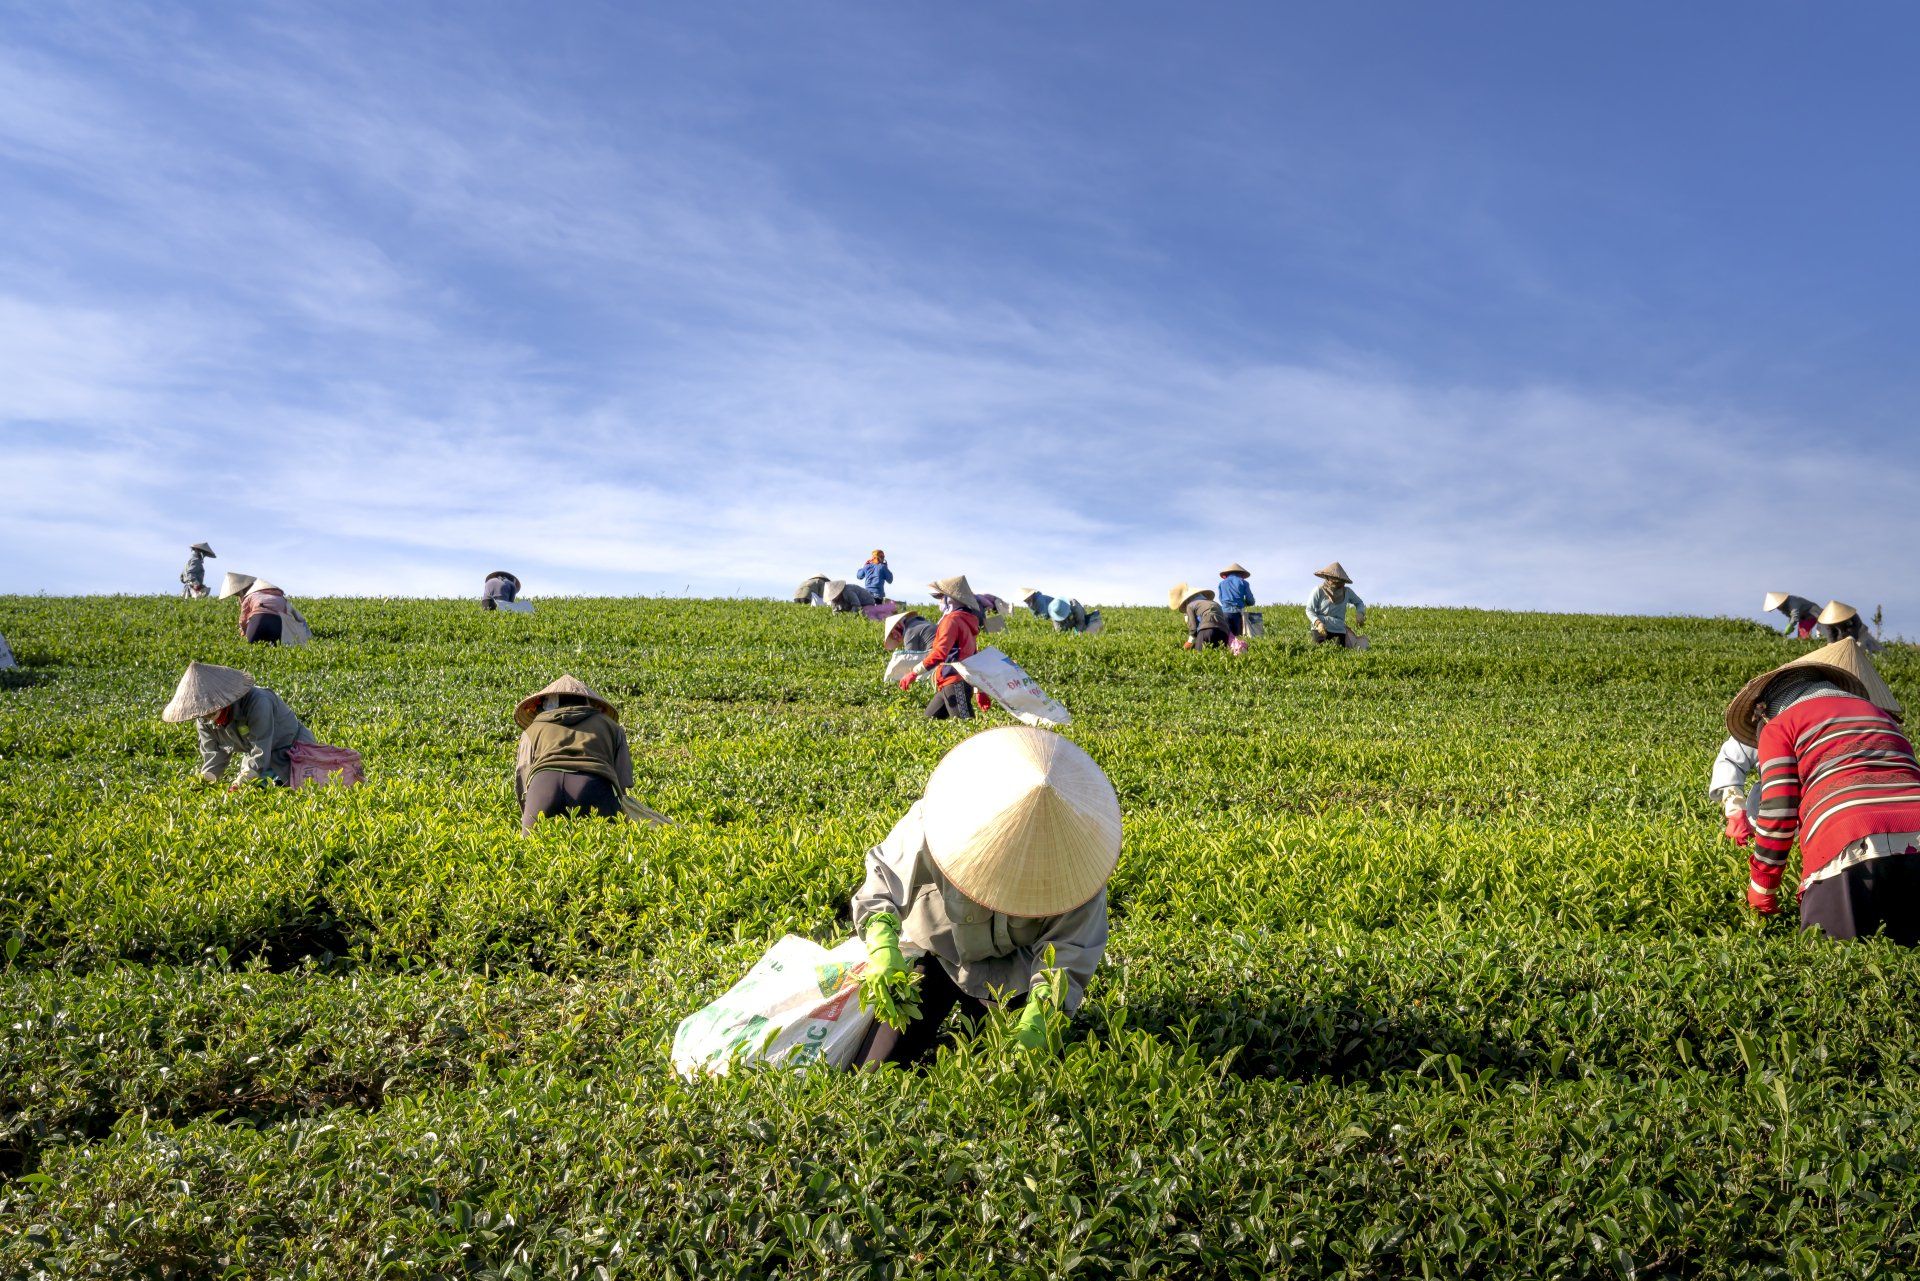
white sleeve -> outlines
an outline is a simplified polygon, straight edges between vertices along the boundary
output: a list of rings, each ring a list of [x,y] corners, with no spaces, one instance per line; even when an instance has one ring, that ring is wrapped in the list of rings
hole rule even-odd
[[[1757,766],[1757,749],[1745,745],[1729,736],[1723,743],[1713,763],[1709,783],[1709,795],[1717,800],[1728,787],[1744,794],[1750,776]]]

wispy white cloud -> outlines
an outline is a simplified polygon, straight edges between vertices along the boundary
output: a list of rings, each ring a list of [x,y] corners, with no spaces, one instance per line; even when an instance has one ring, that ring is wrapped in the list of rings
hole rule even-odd
[[[1316,565],[1338,556],[1376,599],[1521,607],[1748,612],[1771,585],[1920,612],[1893,551],[1817,518],[1777,523],[1783,475],[1813,486],[1870,473],[1890,488],[1920,482],[1920,461],[1877,458],[1722,409],[1524,380],[1508,386],[1440,386],[1382,358],[1288,359],[1200,342],[1116,284],[954,270],[945,252],[940,270],[834,216],[773,158],[728,140],[722,87],[680,114],[648,99],[618,128],[565,92],[541,93],[458,33],[432,58],[280,16],[250,27],[244,56],[153,27],[116,54],[163,78],[136,93],[62,48],[1,54],[0,139],[0,187],[26,211],[23,247],[0,250],[0,370],[0,443],[25,486],[0,512],[0,542],[32,549],[0,569],[0,590],[166,590],[187,541],[211,537],[228,565],[266,572],[296,592],[473,592],[478,574],[504,563],[538,592],[783,592],[808,571],[848,572],[871,545],[885,545],[909,583],[960,569],[995,591],[1033,580],[1100,601],[1159,601],[1169,582],[1245,560],[1264,596],[1301,596]],[[990,169],[1005,121],[962,116],[945,123],[937,103],[897,127],[916,151],[951,149]],[[1013,164],[1045,168],[1060,141],[1023,135],[1004,142]],[[173,119],[145,110],[151,96],[177,105]]]

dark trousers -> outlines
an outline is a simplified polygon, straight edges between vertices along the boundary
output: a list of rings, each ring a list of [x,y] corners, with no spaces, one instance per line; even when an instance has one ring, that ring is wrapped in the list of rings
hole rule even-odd
[[[551,770],[533,773],[528,781],[523,802],[522,826],[524,831],[530,831],[541,816],[569,817],[584,814],[606,817],[619,817],[621,812],[618,794],[610,781],[594,774]]]
[[[278,614],[264,613],[257,613],[249,619],[244,629],[245,640],[249,643],[261,643],[278,644],[282,637],[282,619]]]
[[[1903,946],[1920,945],[1920,855],[1892,855],[1857,864],[1808,888],[1800,897],[1800,920],[1803,928],[1818,928],[1834,939],[1853,939],[1882,933]]]
[[[965,993],[953,982],[938,959],[928,956],[919,959],[914,967],[920,975],[921,1015],[903,1031],[895,1030],[876,1019],[856,1054],[854,1062],[857,1067],[875,1068],[884,1063],[913,1064],[928,1058],[936,1046],[940,1027],[957,1006],[966,1020],[977,1023],[987,1012],[986,1003]]]
[[[1200,629],[1193,633],[1194,649],[1228,646],[1231,638],[1229,632],[1222,628],[1209,628]]]
[[[930,719],[971,719],[974,715],[974,706],[971,687],[963,680],[958,680],[938,690],[926,708],[925,716]]]
[[[1232,636],[1238,637],[1244,635],[1244,618],[1241,612],[1231,611],[1224,613],[1228,630]]]

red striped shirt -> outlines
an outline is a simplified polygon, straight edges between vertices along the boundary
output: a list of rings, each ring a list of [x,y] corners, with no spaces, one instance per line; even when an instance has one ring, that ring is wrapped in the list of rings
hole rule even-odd
[[[1853,843],[1869,835],[1920,831],[1920,767],[1912,746],[1893,717],[1865,699],[1844,695],[1806,697],[1766,723],[1759,736],[1760,803],[1749,870],[1756,886],[1776,890],[1795,839],[1801,846],[1803,883]]]

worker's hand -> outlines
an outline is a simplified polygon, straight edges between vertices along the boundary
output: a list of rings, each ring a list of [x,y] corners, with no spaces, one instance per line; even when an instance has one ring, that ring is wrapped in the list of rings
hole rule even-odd
[[[1183,640],[1182,645],[1183,649],[1190,650],[1194,647],[1194,640],[1190,637]]]
[[[1762,916],[1773,916],[1779,911],[1778,892],[1759,890],[1750,883],[1746,892],[1748,906]]]
[[[202,771],[195,776],[205,784],[213,785],[218,784],[220,780],[220,776],[211,772]]]
[[[1328,633],[1324,623],[1316,620],[1312,625],[1311,629],[1314,635],[1318,637],[1325,637]]]
[[[882,913],[869,918],[864,934],[867,946],[869,967],[885,971],[907,971],[910,967],[899,946],[901,924],[898,916],[892,913]]]
[[[1024,1051],[1032,1052],[1058,1046],[1066,1017],[1058,1013],[1044,1000],[1030,999],[1022,1010],[1013,1035],[1013,1042]]]
[[[900,689],[904,691],[910,690],[920,674],[917,668],[901,678],[898,684]]]
[[[983,692],[976,691],[975,696],[975,701],[978,708],[982,711],[990,710],[993,704],[990,696]]]
[[[1754,832],[1750,821],[1744,810],[1739,810],[1727,815],[1724,832],[1727,839],[1741,846],[1750,845],[1754,838]]]

